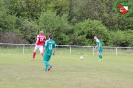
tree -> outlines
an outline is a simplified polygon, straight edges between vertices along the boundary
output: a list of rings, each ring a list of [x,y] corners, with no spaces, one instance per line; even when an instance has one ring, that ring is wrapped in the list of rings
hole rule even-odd
[[[35,43],[35,40],[37,39],[35,39],[38,33],[39,29],[39,27],[35,21],[30,20],[22,18],[19,18],[17,21],[18,28],[17,26],[18,30],[18,33],[21,38],[26,42],[24,43],[31,43],[29,44],[34,43]]]
[[[109,30],[113,31],[120,30],[124,30],[122,31],[129,29],[131,29],[131,25],[133,25],[133,20],[131,20],[133,16],[125,17],[120,17],[116,11],[114,11],[114,7],[115,9],[119,8],[117,7],[117,3],[115,6],[115,2],[118,2],[115,0],[97,0],[93,1],[91,0],[92,2],[92,7],[94,10],[93,12],[90,10],[92,14],[93,15],[89,17],[92,19],[98,20],[102,21],[102,22]],[[128,0],[130,1],[132,0]]]
[[[10,14],[14,13],[17,14],[18,17],[21,17],[19,16],[26,18],[31,18],[32,20],[34,19],[38,19],[38,18],[42,11],[43,12],[49,10],[54,11],[57,13],[55,14],[62,16],[63,14],[67,14],[69,10],[69,6],[68,8],[69,3],[68,0],[12,0],[8,1],[8,7],[10,10]]]
[[[120,45],[128,47],[126,46],[133,46],[133,30],[126,30],[128,31],[124,31],[124,37],[123,35],[124,39],[125,42],[122,44]]]
[[[132,40],[133,35],[131,34],[133,34],[133,30],[130,30],[124,31],[119,30],[114,32],[111,31],[110,33],[112,44],[112,46],[123,46],[121,47],[133,46],[133,38]]]
[[[50,33],[52,33],[54,35],[56,43],[59,44],[70,44],[70,41],[68,40],[70,40],[68,35],[67,34],[71,26],[69,25],[67,19],[65,15],[64,15],[61,17],[56,15],[56,12],[48,11],[45,12],[40,15],[38,22],[39,20],[39,25],[41,29],[43,29],[45,34],[48,35]]]
[[[6,7],[3,0],[0,1],[0,7],[1,5],[0,10],[0,30],[3,31],[13,31],[15,28],[15,26],[17,18],[15,14],[10,15],[8,12],[10,11],[6,8]]]
[[[82,21],[86,19],[88,19],[91,14],[89,13],[90,7],[90,1],[88,0],[69,0],[69,8],[70,8],[69,12],[68,21],[73,24],[77,23],[78,22]]]
[[[56,15],[62,16],[64,14],[68,14],[69,10],[69,0],[46,0],[47,3],[45,4],[46,6],[45,11],[50,10],[56,12]],[[48,3],[48,1],[49,1],[49,2]]]
[[[86,20],[82,22],[80,22],[75,24],[74,29],[75,33],[74,34],[74,38],[75,38],[73,43],[79,44],[82,45],[94,45],[95,43],[94,38],[93,40],[94,36],[98,36],[101,40],[103,43],[103,45],[109,45],[110,43],[110,41],[108,41],[110,37],[109,37],[107,28],[103,25],[100,21],[87,19],[88,20]]]

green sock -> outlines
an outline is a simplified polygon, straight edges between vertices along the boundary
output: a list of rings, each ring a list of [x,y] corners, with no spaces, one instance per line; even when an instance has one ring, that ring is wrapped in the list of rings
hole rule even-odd
[[[49,62],[48,61],[44,61],[45,65],[45,69],[43,70],[47,71],[49,66],[51,66]]]
[[[102,59],[102,55],[99,55],[99,58]]]

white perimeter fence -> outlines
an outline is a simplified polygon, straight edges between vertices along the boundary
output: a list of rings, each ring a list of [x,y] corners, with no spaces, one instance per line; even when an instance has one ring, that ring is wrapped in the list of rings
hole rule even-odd
[[[94,50],[94,46],[86,46],[72,45],[57,45],[57,51],[63,52],[62,53],[62,54],[66,53],[71,54],[81,54],[79,55],[86,54],[95,55],[97,53],[95,49]],[[104,46],[103,54],[105,53],[107,55],[117,55],[115,56],[122,55],[133,55],[133,47],[116,47]],[[17,47],[20,51],[21,52],[24,54],[25,53],[29,50],[32,50],[32,52],[35,45],[33,44],[19,44],[5,43],[0,43],[0,47],[1,53],[4,48],[7,52],[6,48],[7,50],[8,48],[8,52],[11,48],[12,49]]]

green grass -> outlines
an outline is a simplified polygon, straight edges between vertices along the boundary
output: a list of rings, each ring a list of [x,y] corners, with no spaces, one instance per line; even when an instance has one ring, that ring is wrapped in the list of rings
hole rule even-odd
[[[41,55],[40,56],[38,51],[37,53],[36,60],[34,61],[30,61],[32,55],[32,51],[31,49],[31,53],[27,53],[23,54],[17,51],[12,50],[2,53],[2,51],[0,51],[0,88],[132,88],[133,86],[133,55],[127,53],[127,55],[121,55],[117,56],[113,55],[109,55],[109,53],[105,52],[103,52],[103,59],[105,59],[101,62],[99,62],[97,55],[88,54],[83,54],[83,52],[82,52],[78,54],[77,55],[75,50],[75,54],[70,55],[68,50],[68,54],[67,51],[59,49],[59,51],[57,48],[57,52],[56,55],[51,58],[50,62],[53,66],[53,67],[49,72],[45,72],[43,71],[44,67],[44,63],[43,63]],[[80,55],[84,55],[84,59],[82,60],[79,59]]]

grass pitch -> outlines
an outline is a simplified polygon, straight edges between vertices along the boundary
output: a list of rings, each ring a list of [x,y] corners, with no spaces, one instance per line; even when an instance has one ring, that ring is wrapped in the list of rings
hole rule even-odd
[[[124,56],[106,55],[106,53],[103,53],[103,59],[105,59],[101,62],[99,62],[97,55],[83,55],[85,59],[81,60],[79,59],[80,55],[73,55],[62,53],[58,53],[58,49],[56,55],[51,57],[50,63],[51,63],[53,67],[49,72],[45,72],[43,71],[44,67],[44,63],[43,63],[41,55],[40,56],[38,51],[37,53],[36,60],[34,61],[30,61],[32,54],[33,53],[26,53],[24,54],[15,52],[11,53],[0,53],[0,88],[132,88],[133,86],[133,57],[129,55]]]

